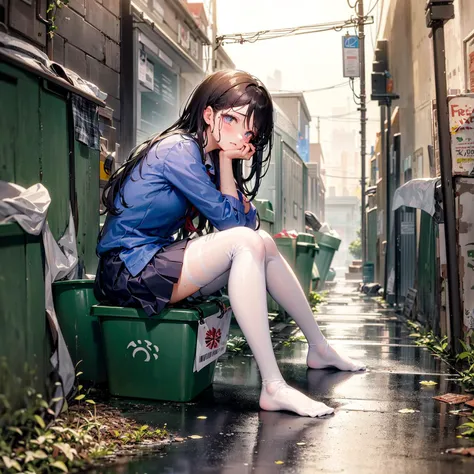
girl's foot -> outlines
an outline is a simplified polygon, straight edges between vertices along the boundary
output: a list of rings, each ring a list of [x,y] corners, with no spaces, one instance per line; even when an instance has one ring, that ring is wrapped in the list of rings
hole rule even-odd
[[[365,364],[353,360],[347,356],[339,353],[325,340],[319,344],[309,344],[309,347],[307,359],[307,364],[310,368],[317,369],[321,369],[330,367],[334,367],[344,371],[356,371],[365,370],[366,368]]]
[[[267,383],[263,385],[260,398],[260,406],[263,410],[274,411],[286,410],[296,413],[301,416],[318,417],[333,413],[334,409],[320,402],[315,401],[293,388],[289,386],[282,380]]]

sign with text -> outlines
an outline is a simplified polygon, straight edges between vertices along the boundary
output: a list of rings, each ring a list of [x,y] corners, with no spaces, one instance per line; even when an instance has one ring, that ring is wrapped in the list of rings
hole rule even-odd
[[[204,319],[203,323],[198,325],[198,330],[197,341],[194,365],[194,372],[198,372],[203,368],[219,358],[226,351],[232,314],[232,310],[229,307],[223,315],[217,313]]]
[[[474,175],[474,97],[464,96],[450,98],[448,103],[449,111],[449,122],[451,138],[452,171],[453,175],[461,175],[470,176]]]
[[[353,78],[360,77],[360,59],[359,40],[358,36],[342,36],[343,54],[343,76]]]

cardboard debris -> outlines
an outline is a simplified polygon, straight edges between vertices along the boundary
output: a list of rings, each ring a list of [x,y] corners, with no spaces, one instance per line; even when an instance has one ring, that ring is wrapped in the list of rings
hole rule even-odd
[[[434,399],[447,404],[453,405],[465,403],[471,400],[473,397],[469,395],[464,395],[449,393],[444,395],[432,397]]]
[[[465,404],[469,406],[474,408],[474,400],[469,401],[465,402]]]

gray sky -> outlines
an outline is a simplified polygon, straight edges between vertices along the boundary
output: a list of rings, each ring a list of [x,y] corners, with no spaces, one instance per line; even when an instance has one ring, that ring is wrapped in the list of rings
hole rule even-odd
[[[268,76],[273,76],[275,68],[282,72],[282,90],[301,90],[325,87],[343,82],[341,38],[347,31],[334,32],[334,31],[274,39],[252,43],[226,45],[226,50],[238,68],[252,73],[266,83]],[[264,29],[271,29],[315,24],[348,19],[355,13],[349,7],[346,0],[217,0],[219,34],[258,31]],[[322,92],[305,94],[305,98],[312,115],[327,116],[349,112],[356,112],[357,107],[352,100],[352,93],[348,87]],[[354,130],[359,131],[359,122],[321,119],[321,140],[327,157],[331,149],[331,137],[334,129]],[[370,75],[376,32],[376,25],[367,26],[367,91],[370,96]],[[375,133],[378,128],[378,121],[368,123],[368,153],[375,140]],[[368,118],[377,119],[379,115],[378,106],[372,102],[369,106]],[[315,118],[311,126],[310,137],[311,142],[317,141]],[[377,0],[365,0],[366,11],[374,5]],[[377,15],[379,6],[374,9],[372,15]],[[358,149],[360,143],[354,143],[354,151]],[[359,114],[355,113],[348,117],[359,118]],[[359,81],[356,81],[356,92],[359,92]],[[353,28],[349,33],[354,34]]]

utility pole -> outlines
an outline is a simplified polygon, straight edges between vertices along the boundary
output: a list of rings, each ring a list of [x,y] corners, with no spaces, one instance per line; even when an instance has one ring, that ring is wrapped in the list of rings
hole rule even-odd
[[[360,91],[361,133],[361,235],[362,257],[362,265],[366,265],[367,256],[366,233],[366,152],[366,111],[366,83],[365,60],[365,31],[364,8],[364,4],[363,0],[358,0],[358,23],[359,37],[360,59]]]
[[[320,118],[318,115],[317,120],[317,135],[318,139],[317,142],[320,143],[321,143],[320,140]]]
[[[439,149],[445,231],[445,239],[447,263],[449,307],[450,316],[451,348],[457,353],[461,352],[460,340],[462,336],[462,319],[459,274],[458,269],[456,223],[455,197],[453,188],[452,165],[447,95],[446,62],[445,47],[444,24],[454,17],[454,11],[453,0],[428,0],[426,6],[426,26],[432,29],[434,60],[438,131]]]

